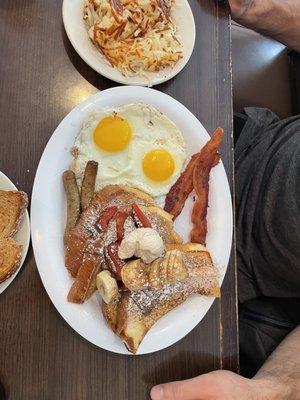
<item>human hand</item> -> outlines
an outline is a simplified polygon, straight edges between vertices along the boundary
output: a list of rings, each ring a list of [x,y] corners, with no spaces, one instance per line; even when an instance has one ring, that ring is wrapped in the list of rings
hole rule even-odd
[[[253,5],[254,4],[254,0],[229,0],[229,4],[230,6],[231,12],[233,19],[239,20],[240,19],[244,17]]]
[[[164,384],[152,388],[150,396],[152,400],[257,400],[281,398],[276,396],[280,393],[280,389],[274,382],[258,380],[250,380],[228,371],[216,371],[192,379]]]

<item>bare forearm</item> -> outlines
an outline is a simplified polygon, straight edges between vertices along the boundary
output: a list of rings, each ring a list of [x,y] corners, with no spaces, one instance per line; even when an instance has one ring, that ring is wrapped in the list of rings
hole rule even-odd
[[[300,327],[298,327],[280,344],[257,374],[254,379],[255,380],[269,383],[271,388],[273,383],[278,385],[277,394],[281,393],[279,399],[286,400],[300,400]],[[274,393],[274,397],[270,398],[276,398],[276,393]]]
[[[300,0],[249,0],[245,2],[244,10],[240,8],[241,12],[235,13],[235,8],[236,0],[232,0],[229,2],[233,4],[232,9],[233,18],[241,24],[272,37],[277,40],[294,49],[300,51]]]
[[[228,371],[216,371],[192,379],[164,384],[151,388],[151,400],[222,400],[226,399],[237,400],[300,400],[300,326],[290,334],[274,352],[255,377],[250,380]]]

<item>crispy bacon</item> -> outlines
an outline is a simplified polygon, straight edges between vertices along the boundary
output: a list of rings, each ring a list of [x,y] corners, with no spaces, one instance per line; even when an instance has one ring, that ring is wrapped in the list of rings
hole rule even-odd
[[[194,167],[193,178],[193,185],[196,192],[197,198],[192,211],[192,219],[193,227],[190,238],[191,242],[205,244],[207,231],[207,222],[206,218],[208,205],[209,181],[209,175],[212,168],[219,162],[220,158],[219,149],[222,141],[223,133],[223,129],[218,128],[210,139],[202,149],[196,160],[196,163]]]
[[[166,197],[165,202],[164,210],[173,215],[174,220],[181,212],[184,206],[186,200],[194,188],[193,183],[193,175],[195,166],[198,158],[206,145],[199,152],[194,154],[186,167],[185,171],[184,171],[173,185],[168,193]],[[217,165],[220,158],[216,155],[213,166]],[[221,128],[218,128],[215,134]]]
[[[181,212],[183,208],[188,195],[192,192],[193,188],[193,173],[197,158],[200,153],[195,153],[192,157],[187,166],[185,170],[173,185],[168,193],[166,197],[165,202],[164,210],[173,215],[174,220]]]

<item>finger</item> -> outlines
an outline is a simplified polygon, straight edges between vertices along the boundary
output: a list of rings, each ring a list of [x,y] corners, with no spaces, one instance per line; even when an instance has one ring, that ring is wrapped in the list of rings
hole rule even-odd
[[[152,400],[209,400],[209,395],[207,385],[205,382],[205,378],[201,377],[197,377],[189,380],[173,382],[160,385],[153,387],[150,394]]]

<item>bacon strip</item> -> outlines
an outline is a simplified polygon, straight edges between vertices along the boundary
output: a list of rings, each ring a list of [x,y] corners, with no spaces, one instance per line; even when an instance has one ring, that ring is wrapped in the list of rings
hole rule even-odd
[[[200,153],[195,153],[192,157],[187,166],[185,170],[173,185],[168,193],[166,197],[165,202],[164,210],[169,213],[173,215],[174,220],[181,212],[183,208],[188,195],[192,192],[193,188],[193,173],[196,161]]]
[[[180,214],[184,206],[185,202],[189,195],[194,189],[193,180],[193,175],[195,166],[198,158],[206,145],[199,152],[194,154],[186,167],[185,171],[184,171],[173,185],[168,193],[166,197],[165,202],[164,210],[172,215],[174,221],[179,214]],[[215,160],[213,166],[218,165],[219,159],[217,156]],[[218,128],[215,133],[222,128]]]
[[[209,175],[212,168],[219,162],[220,158],[219,150],[223,136],[223,129],[218,128],[213,135],[209,142],[204,146],[196,160],[193,175],[193,185],[197,195],[197,199],[193,207],[191,220],[193,224],[193,228],[190,236],[191,242],[196,243],[205,244],[207,232],[207,220],[206,220],[208,204],[209,182]]]

